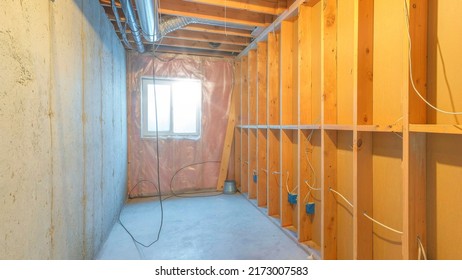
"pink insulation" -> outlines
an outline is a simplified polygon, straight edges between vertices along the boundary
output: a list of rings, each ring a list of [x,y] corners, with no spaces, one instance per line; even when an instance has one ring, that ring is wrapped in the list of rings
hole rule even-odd
[[[152,77],[154,68],[156,77],[179,78],[193,78],[202,80],[202,106],[201,135],[199,139],[159,138],[160,182],[162,194],[171,194],[170,182],[174,174],[180,169],[188,165],[209,161],[216,161],[203,164],[198,164],[184,169],[177,173],[171,186],[176,194],[193,190],[210,189],[216,187],[227,124],[233,77],[233,64],[230,60],[213,58],[186,56],[158,55],[154,60],[152,55],[141,55],[129,52],[127,62],[128,89],[127,93],[128,119],[128,188],[131,197],[141,196],[156,195],[157,177],[156,138],[141,138],[141,83],[141,77]],[[143,180],[151,181],[138,183]]]

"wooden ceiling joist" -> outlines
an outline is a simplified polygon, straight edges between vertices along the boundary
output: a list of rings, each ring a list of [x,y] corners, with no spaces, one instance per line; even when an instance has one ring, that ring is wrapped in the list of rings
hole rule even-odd
[[[201,23],[197,23],[184,26],[166,35],[158,45],[164,52],[170,47],[174,49],[176,54],[180,48],[182,53],[189,50],[199,50],[203,52],[210,51],[220,56],[225,55],[237,55],[252,43],[256,34],[251,33],[256,30],[263,30],[273,22],[277,15],[284,13],[290,0],[171,0],[159,0],[159,12],[162,17],[176,16],[197,18],[207,20]],[[115,18],[111,0],[99,0],[119,37],[122,37]],[[120,0],[114,0],[124,29],[126,19],[120,4]],[[147,50],[152,49],[152,44],[141,38]],[[126,31],[129,42],[134,40],[128,27]],[[216,49],[213,48],[214,43],[219,45],[215,45]]]
[[[201,42],[188,40],[184,40],[172,38],[165,38],[155,45],[166,46],[185,47],[187,48],[196,49],[213,50],[229,52],[237,53],[241,52],[244,48],[245,47],[235,45],[221,44],[215,48],[211,46],[212,45],[207,42]]]
[[[243,47],[236,46],[234,45],[220,44],[216,47],[212,47],[208,42],[200,42],[183,40],[172,38],[166,38],[161,41],[153,45],[159,47],[161,47],[165,50],[170,47],[199,50],[219,52],[226,52],[231,55],[235,55],[242,51]],[[147,51],[152,49],[153,43],[145,43],[145,47]],[[129,44],[135,45],[133,39],[129,39]],[[119,39],[121,39],[120,35],[118,32]]]
[[[216,34],[211,34],[193,31],[181,30],[176,30],[165,35],[165,38],[173,38],[186,40],[190,40],[204,42],[212,42],[226,44],[234,45],[247,46],[250,42],[249,38],[233,36],[228,36]]]
[[[268,26],[272,21],[274,17],[263,14],[233,9],[226,9],[222,7],[213,6],[182,1],[160,0],[159,12],[164,15],[169,15],[190,17],[216,21],[225,22],[250,26]]]
[[[254,12],[267,14],[274,15],[278,15],[282,13],[285,7],[280,7],[278,2],[272,2],[261,0],[187,0],[185,1],[196,3],[209,5],[214,6],[234,9],[239,10]]]
[[[252,37],[251,31],[247,30],[232,28],[217,26],[201,24],[191,24],[181,28],[184,30],[198,31],[200,32],[216,34],[220,34],[228,36],[239,36],[243,37],[252,38],[253,36]]]
[[[191,24],[181,28],[181,30],[185,30],[205,33],[222,35],[231,37],[236,37],[253,38],[250,30],[231,28],[219,26],[210,25],[202,24]],[[116,31],[119,32],[114,15],[108,13],[108,18],[113,24]],[[125,23],[125,18],[121,17],[121,21]],[[129,29],[125,32],[130,33],[132,32]],[[248,42],[250,44],[250,38]]]
[[[231,52],[226,52],[213,50],[191,49],[183,47],[172,47],[158,46],[156,53],[178,54],[195,55],[201,56],[216,57],[231,57],[235,56],[235,54]],[[148,51],[152,52],[152,49],[148,49]]]

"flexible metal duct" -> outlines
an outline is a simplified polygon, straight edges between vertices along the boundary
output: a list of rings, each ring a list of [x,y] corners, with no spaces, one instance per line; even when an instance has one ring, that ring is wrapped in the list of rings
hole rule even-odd
[[[158,0],[136,0],[136,4],[138,15],[143,33],[144,38],[151,43],[160,40],[161,34],[159,31],[159,19],[158,4]]]
[[[115,5],[115,0],[112,0],[112,8],[116,21],[118,27],[120,32],[121,32],[122,40],[125,46],[129,49],[134,49],[128,40],[128,39],[126,35],[125,29],[123,29],[121,21],[116,4]]]
[[[143,53],[145,50],[142,40],[142,35],[149,42],[153,43],[159,41],[164,36],[169,33],[182,28],[187,25],[195,23],[205,24],[219,26],[226,26],[231,28],[250,29],[250,27],[234,24],[227,24],[220,22],[196,18],[184,17],[175,17],[166,19],[159,23],[158,0],[136,0],[137,9],[141,27],[137,23],[133,8],[130,0],[120,0],[121,5],[126,18],[126,22],[131,30],[138,52]],[[119,25],[119,27],[124,37],[124,33]]]
[[[179,29],[190,24],[195,24],[193,23],[219,26],[233,28],[252,30],[254,28],[250,27],[236,24],[226,24],[222,22],[218,22],[216,21],[197,18],[183,17],[173,17],[175,18],[170,18],[161,22],[159,27],[160,33],[162,37],[169,33]]]
[[[144,53],[145,49],[143,43],[142,44],[141,34],[142,32],[136,21],[136,19],[130,0],[120,0],[121,6],[126,18],[126,22],[131,30],[137,48],[137,52]]]

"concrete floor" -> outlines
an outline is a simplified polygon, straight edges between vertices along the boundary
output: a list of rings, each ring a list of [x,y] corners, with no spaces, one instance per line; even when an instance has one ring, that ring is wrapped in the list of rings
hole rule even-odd
[[[241,195],[223,195],[208,197],[182,198],[170,198],[163,201],[164,221],[159,241],[147,249],[139,245],[135,246],[133,241],[119,223],[115,224],[109,237],[96,259],[175,259],[188,260],[253,259],[257,260],[266,259],[312,259],[311,254],[301,247],[278,226]],[[158,199],[139,199],[130,201],[124,208],[121,215],[121,220],[136,239],[145,244],[149,244],[156,239],[160,221],[160,204]]]

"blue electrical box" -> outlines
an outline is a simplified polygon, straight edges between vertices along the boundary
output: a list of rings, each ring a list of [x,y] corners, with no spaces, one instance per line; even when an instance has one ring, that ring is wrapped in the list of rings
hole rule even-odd
[[[314,214],[315,212],[315,204],[314,202],[311,202],[307,203],[305,207],[306,207],[306,213],[309,214]]]
[[[288,197],[288,202],[293,205],[297,204],[297,194],[290,194],[289,192]]]

